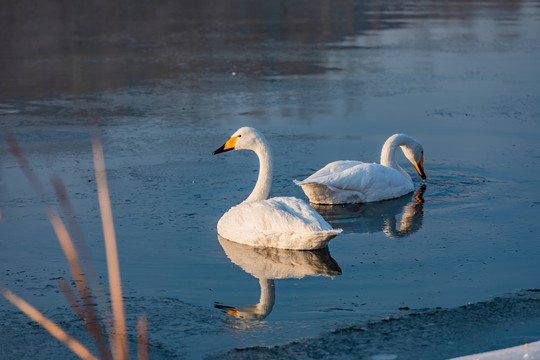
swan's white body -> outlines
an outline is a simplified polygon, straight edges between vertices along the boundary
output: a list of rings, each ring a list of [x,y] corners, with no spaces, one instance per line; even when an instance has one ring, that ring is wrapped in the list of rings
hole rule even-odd
[[[326,246],[329,240],[340,232],[332,228],[310,205],[299,199],[291,197],[276,197],[266,200],[259,200],[247,201],[233,207],[222,216],[217,225],[218,233],[225,238],[241,243],[259,247],[274,247],[283,249],[306,250],[317,249]]]
[[[303,181],[295,181],[296,185],[300,185],[312,203],[321,204],[338,204],[371,202],[397,198],[414,190],[414,186],[410,176],[398,163],[395,158],[395,153],[398,147],[402,149],[405,155],[413,164],[422,178],[425,179],[425,174],[423,168],[423,148],[416,140],[404,134],[396,134],[387,139],[381,153],[381,164],[363,162],[350,160],[333,162],[327,165]]]
[[[254,189],[247,199],[240,204],[233,207],[222,216],[217,225],[218,234],[231,241],[258,247],[272,247],[284,249],[303,250],[311,250],[325,247],[331,239],[340,233],[341,229],[334,229],[310,206],[302,200],[291,197],[279,197],[267,199],[270,192],[272,180],[273,164],[271,148],[262,134],[253,128],[243,127],[233,134],[230,140],[219,149],[214,152],[214,154],[230,150],[246,149],[254,151],[259,158],[260,168],[258,179]]]

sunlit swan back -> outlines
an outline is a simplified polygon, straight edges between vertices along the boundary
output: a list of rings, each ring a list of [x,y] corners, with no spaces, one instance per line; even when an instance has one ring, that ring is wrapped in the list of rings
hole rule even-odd
[[[414,190],[413,182],[410,176],[399,164],[396,159],[396,151],[398,147],[402,149],[405,156],[413,165],[422,179],[426,179],[423,167],[423,148],[421,144],[410,136],[403,134],[394,134],[386,140],[381,152],[381,163],[379,164],[348,160],[331,162],[303,181],[295,181],[296,185],[300,185],[312,203],[321,204],[338,204],[371,202],[397,198]]]
[[[331,239],[340,233],[341,229],[334,229],[310,206],[303,201],[292,197],[278,197],[267,199],[271,189],[273,166],[273,160],[271,148],[263,135],[254,128],[244,127],[235,132],[225,144],[213,153],[217,154],[231,150],[245,149],[254,151],[259,158],[260,168],[257,182],[252,192],[245,201],[226,212],[219,221],[217,227],[218,233],[224,238],[241,243],[258,247],[270,247],[299,250],[310,250],[325,247]]]

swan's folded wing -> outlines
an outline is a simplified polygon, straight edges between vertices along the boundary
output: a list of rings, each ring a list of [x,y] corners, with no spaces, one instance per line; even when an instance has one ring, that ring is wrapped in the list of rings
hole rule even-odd
[[[357,161],[339,161],[329,164],[303,181],[296,183],[300,185],[311,183],[318,183],[334,187],[343,190],[354,190],[363,189],[369,187],[374,183],[381,179],[386,182],[387,178],[391,178],[395,170],[376,164],[365,163]]]
[[[276,233],[302,234],[327,231],[332,230],[331,226],[315,211],[302,200],[290,197],[278,197],[265,200],[245,202],[231,208],[227,213],[231,214],[231,221],[235,227],[251,232]]]
[[[298,185],[309,183],[324,183],[325,179],[332,178],[356,166],[364,164],[364,163],[360,161],[348,160],[343,160],[341,161],[336,161],[328,164],[304,180],[300,181],[295,180],[294,182]]]
[[[232,208],[218,221],[218,234],[230,240],[255,246],[265,246],[306,250],[324,247],[330,239],[340,233],[341,229],[335,230],[312,208],[300,199],[286,197],[281,197],[265,200],[246,202]],[[321,242],[317,245],[317,241]]]

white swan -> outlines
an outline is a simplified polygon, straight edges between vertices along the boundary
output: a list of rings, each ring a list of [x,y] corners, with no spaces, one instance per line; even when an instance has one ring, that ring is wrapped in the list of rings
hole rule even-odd
[[[426,179],[423,167],[423,149],[420,143],[408,135],[402,134],[394,134],[385,141],[381,154],[381,164],[371,163],[366,163],[359,161],[337,161],[330,163],[302,181],[295,180],[296,185],[300,185],[312,204],[338,204],[372,202],[395,198],[399,197],[413,191],[414,187],[411,177],[398,163],[395,158],[395,152],[399,146],[406,157],[415,167],[422,179]]]
[[[310,206],[302,200],[291,197],[279,197],[267,199],[271,189],[273,166],[272,151],[264,136],[254,128],[242,127],[234,133],[227,142],[213,153],[214,155],[226,151],[244,149],[255,151],[259,159],[260,167],[258,179],[253,191],[245,201],[238,205],[233,207],[222,216],[217,225],[218,234],[227,239],[256,247],[271,247],[298,250],[311,250],[325,247],[331,239],[340,233],[342,229],[334,229]]]

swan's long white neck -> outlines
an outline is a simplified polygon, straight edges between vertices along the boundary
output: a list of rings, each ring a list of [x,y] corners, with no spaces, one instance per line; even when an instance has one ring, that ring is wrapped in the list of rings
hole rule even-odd
[[[271,148],[264,138],[257,143],[257,146],[252,149],[257,155],[259,160],[259,173],[257,182],[252,192],[245,201],[264,200],[268,198],[271,189],[273,173],[273,156]]]
[[[387,139],[383,146],[381,153],[381,158],[380,163],[385,166],[393,168],[401,172],[406,178],[412,182],[410,175],[400,166],[396,159],[396,151],[398,147],[403,146],[409,146],[413,140],[413,139],[406,135],[402,134],[395,134]]]

